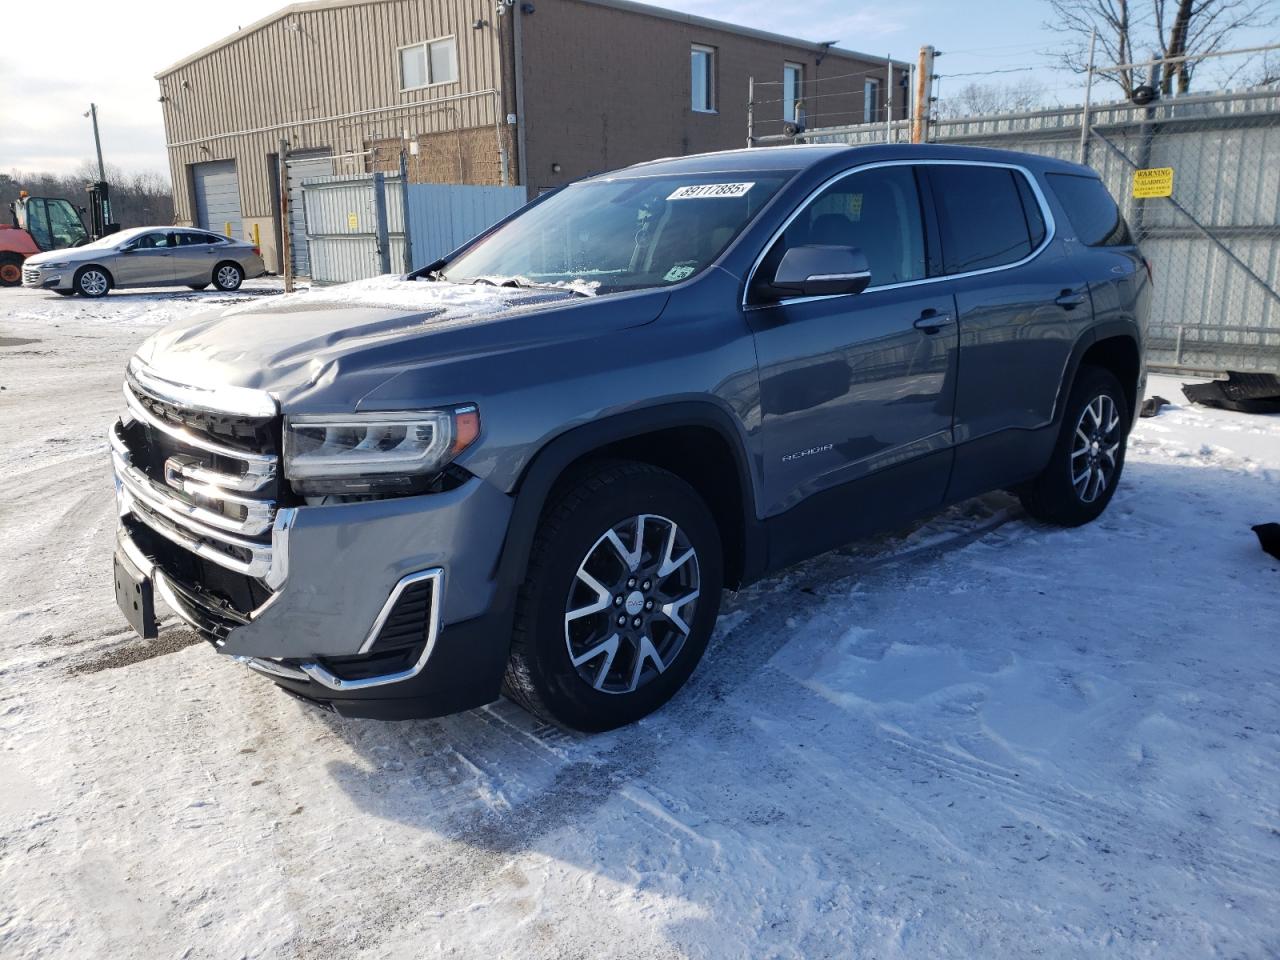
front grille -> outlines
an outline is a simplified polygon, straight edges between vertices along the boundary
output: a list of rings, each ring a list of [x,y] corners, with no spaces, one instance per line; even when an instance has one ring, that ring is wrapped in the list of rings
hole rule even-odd
[[[24,285],[37,285],[40,280],[40,272],[37,268],[23,267],[23,281]]]
[[[135,359],[124,387],[126,414],[112,429],[110,439],[121,509],[156,534],[195,557],[273,588],[273,546],[279,499],[279,415],[256,415],[184,407],[149,385],[166,382],[152,376],[134,376],[142,369]],[[275,409],[268,397],[260,409]]]

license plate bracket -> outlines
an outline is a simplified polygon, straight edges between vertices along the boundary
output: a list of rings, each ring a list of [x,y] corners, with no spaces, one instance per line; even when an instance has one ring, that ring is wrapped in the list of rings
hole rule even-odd
[[[158,628],[154,606],[154,587],[151,577],[144,573],[122,552],[116,551],[113,558],[113,577],[117,604],[130,624],[140,637],[149,640],[158,637]]]

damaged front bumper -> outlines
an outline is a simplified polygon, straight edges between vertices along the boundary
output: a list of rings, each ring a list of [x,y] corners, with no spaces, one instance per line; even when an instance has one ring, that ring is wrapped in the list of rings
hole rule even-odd
[[[491,701],[498,693],[508,639],[488,626],[494,603],[494,574],[511,514],[511,498],[475,477],[448,491],[415,497],[277,509],[271,529],[239,571],[226,569],[225,555],[192,532],[192,519],[163,513],[142,488],[124,455],[117,451],[115,477],[120,519],[117,550],[154,585],[155,594],[179,617],[225,654],[267,676],[294,695],[349,715],[391,717],[442,715]],[[227,578],[245,580],[247,591],[232,590]]]

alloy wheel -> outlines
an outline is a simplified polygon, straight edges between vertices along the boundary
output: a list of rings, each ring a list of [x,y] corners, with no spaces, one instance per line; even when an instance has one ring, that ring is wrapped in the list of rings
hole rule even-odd
[[[105,275],[100,271],[91,269],[83,272],[80,277],[79,282],[80,289],[89,296],[97,296],[105,293],[108,287],[108,281]]]
[[[595,690],[611,694],[633,693],[671,666],[686,642],[697,606],[701,581],[697,554],[683,530],[674,521],[662,516],[644,513],[616,524],[598,539],[580,563],[566,601],[564,620],[565,640],[571,662],[582,679]]]
[[[1075,430],[1070,461],[1072,485],[1082,503],[1092,503],[1107,490],[1117,472],[1118,454],[1122,439],[1120,430],[1121,420],[1115,401],[1108,394],[1099,394],[1082,411]]]
[[[241,281],[241,273],[236,267],[229,265],[225,265],[218,270],[217,277],[218,286],[224,289],[229,289],[233,290],[239,288]]]

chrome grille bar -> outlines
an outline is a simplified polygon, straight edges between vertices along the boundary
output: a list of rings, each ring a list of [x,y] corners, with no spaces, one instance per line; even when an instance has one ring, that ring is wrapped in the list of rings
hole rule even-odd
[[[130,362],[124,390],[127,413],[109,434],[120,512],[129,514],[156,533],[201,558],[242,575],[264,581],[268,589],[278,589],[287,575],[287,536],[295,511],[278,508],[268,492],[278,476],[278,458],[274,453],[240,449],[221,442],[203,429],[203,414],[260,421],[276,415],[275,400],[265,393],[245,388],[206,389],[182,385],[156,375],[136,357]],[[135,439],[146,445],[138,458],[128,447]],[[159,413],[150,408],[157,403],[164,406]]]

